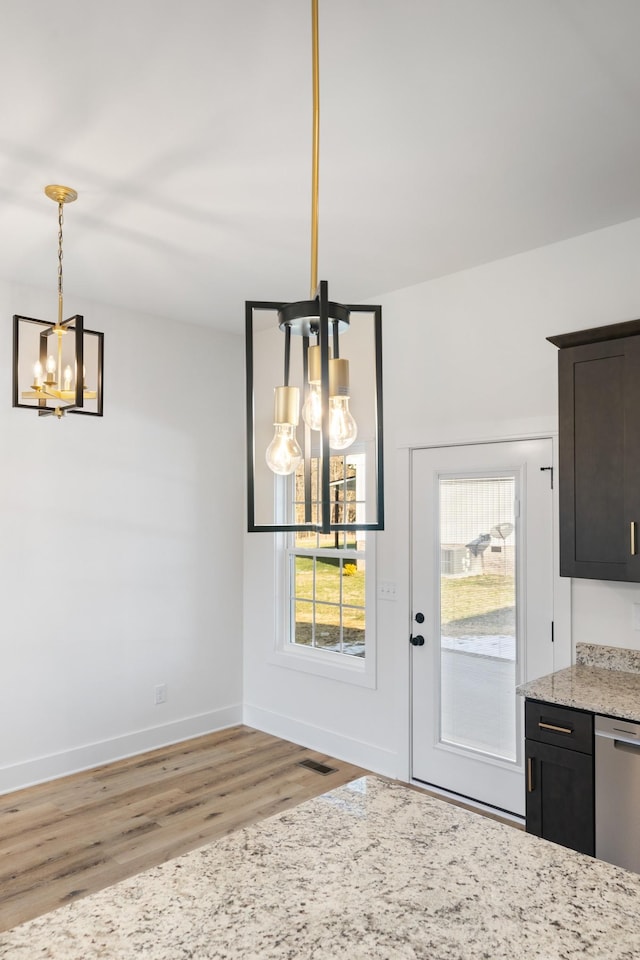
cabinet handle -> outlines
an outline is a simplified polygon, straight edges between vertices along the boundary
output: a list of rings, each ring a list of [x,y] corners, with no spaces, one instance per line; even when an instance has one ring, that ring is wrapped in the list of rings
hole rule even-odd
[[[636,521],[630,521],[630,551],[632,556],[635,556],[637,553],[637,525]]]
[[[527,789],[529,793],[532,793],[534,789],[533,784],[533,758],[529,757],[527,760]]]
[[[555,732],[569,735],[573,734],[573,729],[571,728],[554,725],[540,721],[538,724],[539,728]]]

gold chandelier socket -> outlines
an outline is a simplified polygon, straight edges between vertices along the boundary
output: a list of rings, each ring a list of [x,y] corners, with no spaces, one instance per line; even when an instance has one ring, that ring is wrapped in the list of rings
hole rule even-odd
[[[45,187],[44,191],[47,196],[48,197],[57,203],[66,203],[75,201],[78,196],[77,191],[72,188],[62,185],[52,184]]]
[[[350,397],[349,374],[349,360],[341,358],[337,358],[329,360],[329,393],[330,397],[339,396]]]
[[[281,424],[288,423],[297,426],[299,421],[299,387],[279,386],[274,389],[274,424]]]
[[[308,353],[308,383],[320,383],[321,379],[321,349],[319,345],[309,346]]]

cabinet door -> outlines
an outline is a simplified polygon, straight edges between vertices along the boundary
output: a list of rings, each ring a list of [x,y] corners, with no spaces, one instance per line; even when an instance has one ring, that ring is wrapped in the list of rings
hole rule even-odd
[[[587,754],[593,754],[594,720],[593,713],[546,702],[536,701],[527,698],[525,705],[525,738],[554,746]]]
[[[527,775],[526,816],[526,828],[528,832],[594,857],[595,849],[594,794],[593,756],[533,741],[527,740],[525,744]]]
[[[559,353],[559,396],[560,568],[561,576],[640,582],[640,416],[640,337],[636,336],[561,349]]]

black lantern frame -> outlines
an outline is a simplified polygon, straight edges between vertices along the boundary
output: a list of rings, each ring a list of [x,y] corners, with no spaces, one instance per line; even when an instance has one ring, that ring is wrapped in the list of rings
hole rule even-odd
[[[363,304],[345,305],[329,301],[327,281],[320,281],[316,299],[291,303],[268,301],[247,301],[245,305],[246,331],[246,403],[248,532],[282,532],[311,531],[321,533],[363,530],[384,530],[383,406],[382,389],[382,306]],[[256,399],[254,390],[257,356],[254,347],[255,312],[277,311],[279,328],[284,335],[284,385],[289,386],[292,338],[300,339],[302,347],[302,367],[303,401],[308,397],[308,354],[312,336],[316,338],[320,351],[321,427],[318,438],[312,438],[310,428],[303,423],[304,523],[298,520],[264,523],[259,522],[256,509],[256,458],[264,455],[262,450],[256,451]],[[343,451],[332,451],[330,444],[329,379],[330,343],[335,357],[339,357],[339,336],[349,328],[351,314],[366,313],[373,316],[374,358],[369,387],[374,395],[374,439],[375,465],[368,472],[375,484],[375,516],[363,522],[334,522],[330,470],[332,456],[340,455]],[[311,459],[318,461],[318,495],[312,500]],[[290,478],[270,473],[275,500],[277,486]]]
[[[60,323],[59,328],[50,322],[14,314],[13,347],[13,407],[32,410],[37,410],[39,416],[55,415],[59,417],[67,413],[103,417],[103,378],[104,336],[102,332],[85,329],[83,315],[76,315]],[[24,385],[21,381],[21,368],[25,367],[22,351],[25,349],[21,331],[26,324],[41,327],[38,337],[37,359],[44,368],[48,356],[51,352],[49,348],[49,337],[57,334],[56,330],[63,327],[67,334],[73,334],[75,342],[72,357],[75,368],[75,389],[68,403],[48,396],[44,390],[41,398],[35,395],[26,402],[22,396]],[[91,374],[96,377],[95,398],[90,401],[95,405],[95,409],[85,408],[84,366],[87,358],[85,348],[85,337],[96,338],[94,352],[96,357],[95,368]]]

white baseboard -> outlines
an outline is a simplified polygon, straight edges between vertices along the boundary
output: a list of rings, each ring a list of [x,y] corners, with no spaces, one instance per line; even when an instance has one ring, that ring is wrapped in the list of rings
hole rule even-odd
[[[398,758],[396,753],[383,749],[372,744],[279,714],[244,703],[243,722],[248,726],[293,742],[344,761],[364,768],[372,772],[394,779],[398,776]]]
[[[58,753],[32,759],[17,764],[0,767],[0,795],[125,758],[242,723],[242,704],[231,706],[110,739],[89,744]]]

